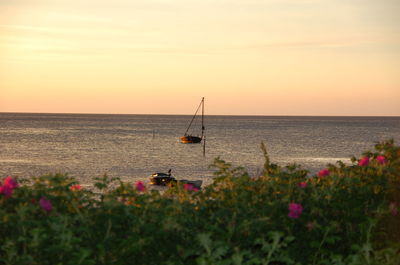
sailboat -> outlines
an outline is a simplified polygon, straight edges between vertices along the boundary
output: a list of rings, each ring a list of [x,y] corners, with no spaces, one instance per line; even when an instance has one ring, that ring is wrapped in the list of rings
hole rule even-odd
[[[188,127],[184,135],[185,136],[180,137],[181,144],[182,143],[199,143],[203,140],[205,128],[204,125],[204,97],[203,97]],[[201,134],[200,136],[194,135],[188,133],[190,128],[191,127],[193,122],[196,117],[197,113],[198,113],[200,108],[202,109],[201,116]]]

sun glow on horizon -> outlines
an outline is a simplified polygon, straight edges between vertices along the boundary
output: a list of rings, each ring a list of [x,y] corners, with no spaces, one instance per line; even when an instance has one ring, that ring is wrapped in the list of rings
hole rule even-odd
[[[334,3],[326,0],[275,0],[189,1],[177,0],[171,1],[151,0],[134,1],[120,0],[113,2],[92,0],[74,3],[64,0],[52,1],[48,0],[7,2],[0,1],[0,112],[126,113],[139,114],[190,114],[194,106],[201,97],[205,96],[208,114],[260,115],[400,115],[400,38],[399,19],[400,3],[394,0],[380,1],[341,0]]]

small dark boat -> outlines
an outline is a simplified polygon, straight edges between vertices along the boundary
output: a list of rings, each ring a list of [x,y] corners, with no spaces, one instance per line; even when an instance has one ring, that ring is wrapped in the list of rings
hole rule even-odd
[[[184,144],[191,143],[199,143],[203,140],[204,136],[205,127],[204,126],[204,97],[203,97],[187,129],[184,135],[185,136],[180,137],[181,144],[182,143],[186,143]],[[201,121],[201,135],[199,136],[193,135],[188,133],[197,114],[201,106],[202,110]]]
[[[201,186],[203,181],[201,180],[177,180],[173,177],[171,175],[171,169],[166,173],[155,173],[150,176],[150,180],[149,184],[153,185],[162,186],[173,186],[178,183],[185,184],[189,184],[198,189],[201,189]]]
[[[171,168],[168,172],[168,174],[164,173],[155,173],[150,176],[150,182],[149,182],[151,185],[166,186],[177,182],[175,178],[171,176]]]

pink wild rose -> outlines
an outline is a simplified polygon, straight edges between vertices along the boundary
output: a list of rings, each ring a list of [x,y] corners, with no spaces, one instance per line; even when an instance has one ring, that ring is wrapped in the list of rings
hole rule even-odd
[[[53,208],[52,205],[51,201],[43,197],[39,200],[39,203],[42,209],[48,212],[51,212]]]
[[[8,198],[11,197],[13,190],[13,189],[6,185],[2,185],[1,187],[0,185],[0,194],[2,194],[6,197]]]
[[[76,191],[81,190],[81,186],[79,184],[75,184],[75,185],[70,186],[70,190],[72,191]]]
[[[3,194],[6,198],[11,197],[12,194],[14,189],[18,187],[18,186],[17,182],[11,177],[9,176],[5,178],[3,182],[3,185],[0,184],[0,194]]]
[[[301,188],[306,188],[308,184],[306,183],[308,182],[301,182],[296,185]]]
[[[327,169],[323,169],[319,171],[318,174],[319,177],[324,177],[329,175],[330,173],[331,172]]]
[[[5,186],[7,186],[11,188],[12,189],[14,189],[18,187],[18,183],[10,176],[9,176],[5,178],[3,184]]]
[[[186,183],[186,184],[183,185],[184,189],[188,191],[198,191],[198,187],[197,189],[194,185]]]
[[[293,218],[299,218],[303,210],[303,208],[301,204],[295,203],[290,203],[288,207],[289,210],[288,217]]]
[[[369,163],[369,157],[365,156],[366,157],[361,158],[358,163],[359,166],[367,166]]]
[[[386,164],[387,161],[386,160],[385,156],[380,155],[376,157],[377,162],[382,165]]]
[[[145,187],[142,181],[137,181],[135,185],[136,189],[137,190],[141,192],[144,192],[145,191]]]

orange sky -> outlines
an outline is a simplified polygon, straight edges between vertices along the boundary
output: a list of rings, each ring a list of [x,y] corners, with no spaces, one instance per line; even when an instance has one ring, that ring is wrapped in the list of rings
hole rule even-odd
[[[28,0],[0,1],[0,112],[120,113],[157,114],[192,114],[202,96],[206,98],[206,114],[264,115],[400,115],[400,4],[399,0],[201,0],[118,0],[114,1],[94,0],[79,1],[55,0]]]

